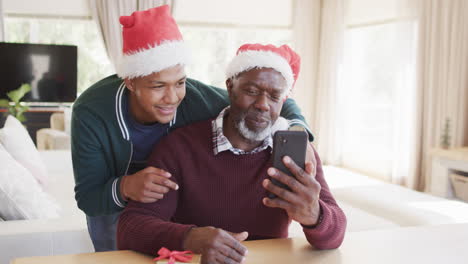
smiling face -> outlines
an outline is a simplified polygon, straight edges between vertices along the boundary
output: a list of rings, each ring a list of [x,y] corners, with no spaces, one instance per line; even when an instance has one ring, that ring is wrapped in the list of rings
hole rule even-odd
[[[132,79],[125,79],[125,83],[129,91],[130,112],[137,122],[144,124],[150,124],[158,122],[163,124],[168,123],[173,119],[178,107],[185,95],[186,91],[185,87],[186,75],[184,66],[178,65],[149,75]]]
[[[263,68],[259,69],[253,69],[242,73],[226,81],[226,83],[231,103],[231,107],[229,111],[229,116],[238,132],[243,138],[249,141],[257,142],[262,141],[271,134],[271,128],[276,121],[280,113],[286,93],[286,81],[280,73],[270,68]]]

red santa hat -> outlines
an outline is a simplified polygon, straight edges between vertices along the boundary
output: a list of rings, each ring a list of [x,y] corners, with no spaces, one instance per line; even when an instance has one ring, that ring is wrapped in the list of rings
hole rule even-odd
[[[132,78],[145,76],[165,69],[177,65],[187,65],[190,60],[190,53],[183,40],[182,36],[176,23],[170,13],[170,9],[168,5],[164,5],[143,11],[137,11],[128,16],[120,16],[120,22],[123,27],[123,57],[119,63],[117,73],[122,78]]]
[[[287,45],[283,45],[279,47],[273,45],[251,44],[244,44],[237,51],[236,55],[227,67],[226,74],[227,79],[254,68],[272,68],[282,74],[286,81],[288,89],[288,93],[292,89],[297,79],[300,69],[300,56]]]

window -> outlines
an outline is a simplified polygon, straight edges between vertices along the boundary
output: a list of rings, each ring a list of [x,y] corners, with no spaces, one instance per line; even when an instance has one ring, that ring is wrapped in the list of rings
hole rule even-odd
[[[287,44],[291,44],[292,33],[291,29],[260,28],[240,28],[224,26],[217,27],[213,26],[181,25],[180,29],[185,40],[190,47],[192,52],[192,57],[193,64],[186,68],[187,76],[221,88],[225,88],[225,70],[228,64],[235,54],[240,45],[247,43],[266,43],[278,45]]]
[[[43,18],[17,17],[5,17],[5,40],[8,42],[45,44],[65,44],[78,46],[78,64],[77,87],[78,93],[80,93],[97,81],[110,74],[114,71],[109,61],[96,24],[90,19],[75,19]]]
[[[404,179],[403,171],[407,171],[409,150],[413,125],[415,87],[415,62],[416,56],[415,47],[416,25],[409,20],[390,20],[384,23],[366,24],[359,26],[349,27],[346,32],[345,41],[344,81],[340,88],[338,107],[341,122],[340,137],[342,141],[341,148],[341,162],[343,166],[362,171],[386,180]]]
[[[173,12],[185,40],[192,50],[194,63],[187,68],[187,76],[225,89],[225,70],[227,65],[234,56],[240,45],[247,43],[256,43],[280,45],[292,43],[292,22],[293,0],[239,0],[235,1],[227,0],[200,0],[196,1],[184,0],[174,1]]]

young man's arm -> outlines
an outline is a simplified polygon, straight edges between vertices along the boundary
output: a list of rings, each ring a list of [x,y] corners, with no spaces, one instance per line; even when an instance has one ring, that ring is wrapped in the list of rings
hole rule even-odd
[[[115,213],[120,211],[125,207],[125,202],[123,198],[120,194],[120,183],[121,177],[116,178],[113,175],[117,174],[115,167],[108,163],[111,161],[106,160],[105,151],[109,151],[109,148],[105,149],[102,143],[105,130],[99,124],[93,115],[86,111],[74,111],[72,118],[72,127],[71,148],[75,181],[75,197],[77,201],[78,207],[90,216],[95,216]],[[97,122],[90,122],[92,120]]]
[[[306,121],[300,110],[299,106],[296,103],[294,99],[290,98],[289,98],[284,102],[283,107],[281,112],[281,116],[287,119],[290,127],[297,126],[305,128],[309,136],[309,140],[311,143],[314,139],[312,132],[308,126]]]

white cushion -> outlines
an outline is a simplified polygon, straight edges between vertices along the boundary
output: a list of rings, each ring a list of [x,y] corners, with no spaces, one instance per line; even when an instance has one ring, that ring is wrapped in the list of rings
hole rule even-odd
[[[72,159],[70,151],[60,150],[48,150],[46,151],[40,151],[41,156],[48,169],[49,175],[49,182],[47,188],[45,188],[46,192],[56,199],[62,209],[61,214],[62,216],[73,217],[81,220],[85,220],[85,214],[77,207],[77,203],[75,199],[75,194],[74,190],[75,184],[73,173]]]
[[[44,192],[39,184],[29,171],[16,161],[0,143],[0,159],[2,162],[2,168],[0,171],[0,215],[3,219],[8,220],[38,219],[43,218],[53,218],[58,217],[59,206],[48,194]]]
[[[9,115],[0,134],[0,142],[11,155],[15,159],[31,173],[35,177],[37,181],[43,185],[46,185],[47,181],[47,173],[46,168],[32,140],[24,126],[13,116]]]

